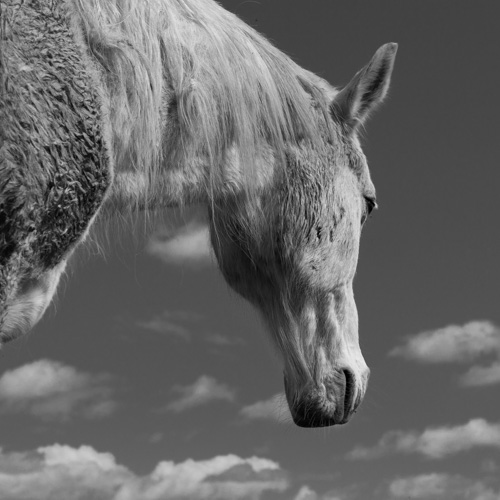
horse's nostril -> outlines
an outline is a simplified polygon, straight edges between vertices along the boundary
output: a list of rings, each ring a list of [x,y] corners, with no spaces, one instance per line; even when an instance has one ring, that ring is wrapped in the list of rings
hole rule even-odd
[[[347,369],[344,369],[343,372],[345,379],[345,384],[344,407],[344,416],[347,416],[353,408],[353,406],[356,389],[355,382],[355,378],[353,372]]]

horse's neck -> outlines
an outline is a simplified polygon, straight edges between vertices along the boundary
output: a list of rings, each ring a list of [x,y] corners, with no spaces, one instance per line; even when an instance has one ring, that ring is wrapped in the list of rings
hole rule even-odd
[[[143,210],[190,205],[197,203],[206,203],[213,199],[224,199],[238,194],[249,189],[263,189],[272,182],[276,161],[275,155],[270,147],[263,146],[256,151],[252,162],[242,159],[235,149],[229,150],[220,164],[214,166],[207,157],[178,162],[176,168],[166,163],[161,164],[153,178],[148,180],[143,173],[130,170],[123,172],[118,166],[107,205],[108,211],[121,213],[136,209]]]

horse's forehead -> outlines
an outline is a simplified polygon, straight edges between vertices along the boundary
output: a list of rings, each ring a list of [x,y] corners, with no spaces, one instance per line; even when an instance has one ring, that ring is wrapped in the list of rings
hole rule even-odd
[[[329,231],[335,231],[339,221],[358,212],[360,195],[359,179],[349,166],[349,157],[347,145],[342,143],[336,147],[331,147],[320,152],[312,150],[303,149],[290,156],[288,160],[288,170],[278,196],[272,202],[276,210],[277,226],[285,239],[292,238],[296,243],[309,241],[309,236],[317,230],[317,226]]]
[[[300,199],[310,203],[314,206],[316,198],[322,202],[321,208],[325,208],[324,203],[335,196],[343,195],[348,196],[352,194],[358,195],[364,193],[367,187],[374,190],[370,177],[368,166],[359,141],[356,137],[343,136],[338,130],[333,144],[329,144],[321,151],[310,150],[306,148],[296,152],[289,165],[290,174],[288,176],[290,189],[297,191]]]

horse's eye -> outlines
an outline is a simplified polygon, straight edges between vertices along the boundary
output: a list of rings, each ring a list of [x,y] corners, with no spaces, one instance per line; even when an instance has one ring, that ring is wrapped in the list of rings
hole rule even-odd
[[[362,215],[361,224],[363,224],[374,209],[378,208],[378,206],[375,198],[364,196],[365,204],[365,208]]]

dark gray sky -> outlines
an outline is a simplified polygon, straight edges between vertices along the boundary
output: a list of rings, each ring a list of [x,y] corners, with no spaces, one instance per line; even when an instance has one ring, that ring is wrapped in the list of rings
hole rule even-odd
[[[89,499],[88,484],[63,470],[73,460],[96,485],[112,475],[120,485],[133,480],[153,481],[151,472],[161,461],[171,461],[172,474],[183,484],[196,484],[186,498],[238,498],[227,483],[239,483],[247,498],[307,500],[353,500],[405,498],[492,500],[500,499],[500,331],[500,285],[498,210],[500,139],[497,113],[500,108],[500,4],[496,0],[376,1],[265,0],[254,2],[222,1],[224,6],[244,18],[300,64],[339,86],[346,84],[384,42],[400,43],[389,99],[367,125],[363,143],[378,193],[379,210],[365,226],[355,287],[363,352],[373,374],[363,406],[349,425],[327,430],[306,430],[274,421],[267,405],[248,407],[282,392],[281,366],[253,309],[229,291],[213,265],[170,262],[172,248],[155,238],[146,248],[126,238],[105,257],[79,252],[55,305],[30,336],[3,350],[1,355],[0,402],[1,446],[0,471],[35,470],[44,475],[49,467],[59,483]],[[192,225],[185,244],[198,247],[204,231]],[[212,474],[196,483],[203,459]],[[254,456],[270,461],[260,468],[248,458]],[[172,485],[162,498],[177,498]],[[123,473],[105,452],[129,470]]]

